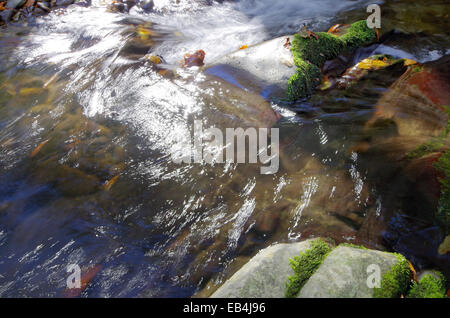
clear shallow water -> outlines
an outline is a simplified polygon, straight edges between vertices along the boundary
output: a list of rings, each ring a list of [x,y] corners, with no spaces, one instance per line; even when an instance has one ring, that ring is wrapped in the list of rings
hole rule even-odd
[[[387,87],[376,83],[369,87],[375,95],[342,100],[342,110],[308,112],[308,104],[295,105],[307,115],[301,116],[281,105],[262,101],[256,106],[231,97],[229,86],[211,81],[196,70],[178,71],[179,77],[164,77],[142,58],[148,52],[163,56],[169,69],[175,69],[185,53],[203,49],[208,63],[240,47],[294,32],[305,23],[321,31],[335,22],[335,16],[361,10],[360,18],[365,16],[365,1],[281,1],[259,1],[213,3],[156,1],[156,13],[146,14],[134,8],[130,14],[108,12],[105,5],[98,3],[89,8],[71,6],[61,14],[53,13],[39,19],[31,27],[11,26],[1,34],[0,164],[0,296],[64,296],[67,264],[79,264],[83,270],[94,267],[96,274],[81,296],[95,297],[150,296],[191,296],[205,286],[213,287],[260,249],[270,244],[321,235],[380,247],[379,230],[391,199],[385,199],[378,183],[370,181],[367,168],[353,149],[379,95]],[[226,127],[280,127],[281,170],[275,175],[260,175],[259,165],[177,165],[171,162],[170,151],[173,144],[189,135],[195,119],[202,119],[205,126]],[[284,117],[277,124],[267,112],[272,107]],[[251,94],[246,99],[259,99]]]

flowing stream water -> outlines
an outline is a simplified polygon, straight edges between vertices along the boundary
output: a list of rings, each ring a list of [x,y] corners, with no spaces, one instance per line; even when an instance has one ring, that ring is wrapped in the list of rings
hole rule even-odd
[[[291,0],[213,1],[155,1],[154,11],[148,14],[136,6],[129,13],[109,12],[107,3],[94,1],[89,7],[75,5],[56,10],[25,25],[9,25],[0,36],[0,296],[64,296],[68,264],[77,264],[96,273],[81,297],[191,296],[203,289],[212,290],[260,249],[276,242],[287,242],[319,235],[330,236],[339,241],[360,242],[381,248],[379,229],[385,224],[389,204],[397,197],[385,199],[385,189],[375,182],[357,152],[352,150],[379,94],[387,88],[374,83],[372,93],[340,101],[343,109],[330,112],[319,111],[303,103],[291,108],[272,102],[267,104],[283,117],[276,123],[261,112],[236,101],[221,84],[209,82],[203,73],[195,69],[179,70],[179,63],[185,53],[203,49],[206,53],[205,63],[210,63],[244,45],[250,45],[298,31],[305,23],[312,30],[324,30],[348,17],[366,18],[366,6],[374,1]],[[170,158],[171,148],[177,141],[190,135],[195,119],[201,119],[205,126],[226,127],[275,126],[280,129],[280,170],[275,175],[261,175],[258,164],[238,165],[174,164]],[[434,42],[413,52],[393,47],[383,49],[422,61],[436,59],[445,53]],[[143,58],[147,53],[163,56],[167,71],[178,69],[176,77],[164,76]],[[383,183],[396,185],[390,180]]]

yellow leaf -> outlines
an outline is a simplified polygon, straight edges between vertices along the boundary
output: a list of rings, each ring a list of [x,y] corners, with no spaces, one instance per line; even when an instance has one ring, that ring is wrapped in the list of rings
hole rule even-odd
[[[358,67],[356,68],[368,70],[379,69],[387,66],[391,64],[381,60],[371,59],[364,59],[356,65]]]
[[[240,47],[239,50],[243,50],[248,48],[248,45],[244,45]]]
[[[404,61],[404,65],[407,66],[411,65],[418,64],[418,62],[410,59],[405,58]]]
[[[147,58],[151,63],[156,64],[161,64],[162,62],[161,58],[155,55],[150,55],[152,56],[147,56]]]

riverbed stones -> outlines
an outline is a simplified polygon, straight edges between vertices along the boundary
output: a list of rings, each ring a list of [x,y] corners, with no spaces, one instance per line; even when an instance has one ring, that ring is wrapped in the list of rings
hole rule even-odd
[[[274,245],[262,250],[247,263],[218,289],[211,297],[216,298],[240,298],[244,297],[249,298],[279,298],[284,297],[286,283],[288,276],[293,275],[293,271],[290,266],[289,259],[310,248],[310,245],[313,240],[307,240],[301,242],[289,244],[280,244]]]
[[[393,254],[374,250],[370,250],[363,248],[341,245],[332,251],[327,257],[319,268],[310,278],[301,290],[298,296],[300,298],[369,298],[373,297],[373,289],[368,287],[367,281],[370,273],[368,273],[369,266],[374,265],[380,268],[381,277],[392,268],[393,265],[397,263],[397,257]]]

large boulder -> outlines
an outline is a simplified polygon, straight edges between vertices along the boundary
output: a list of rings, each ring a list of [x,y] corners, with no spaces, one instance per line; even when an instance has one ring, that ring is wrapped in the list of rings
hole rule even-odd
[[[392,266],[398,262],[397,258],[394,254],[361,248],[345,246],[339,246],[330,253],[319,268],[310,278],[300,291],[298,297],[303,298],[369,298],[373,297],[374,289],[368,287],[367,281],[369,277],[368,269],[371,264],[379,266],[381,277],[387,272],[391,270]]]
[[[310,245],[313,239],[295,243],[274,245],[262,250],[247,263],[219,288],[211,297],[216,298],[281,298],[285,296],[286,282],[289,276],[293,275],[293,270],[291,269],[289,260],[310,248]]]

